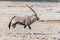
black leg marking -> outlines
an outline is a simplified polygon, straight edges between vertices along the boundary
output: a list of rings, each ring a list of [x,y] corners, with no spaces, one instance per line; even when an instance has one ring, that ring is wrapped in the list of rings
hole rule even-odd
[[[24,25],[24,28],[26,28],[26,25]]]
[[[31,29],[30,25],[29,27],[28,25],[29,29]]]
[[[20,22],[17,22],[12,25],[13,27],[14,29],[18,23],[19,24],[24,25],[24,24]]]

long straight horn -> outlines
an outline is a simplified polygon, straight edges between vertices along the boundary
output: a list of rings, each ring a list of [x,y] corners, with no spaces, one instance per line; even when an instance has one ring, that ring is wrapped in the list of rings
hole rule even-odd
[[[34,12],[35,16],[37,16],[36,12],[30,7],[31,6],[25,5],[29,8]]]

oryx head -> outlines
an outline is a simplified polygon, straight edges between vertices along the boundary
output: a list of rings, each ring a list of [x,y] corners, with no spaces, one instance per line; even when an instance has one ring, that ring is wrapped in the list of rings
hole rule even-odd
[[[34,12],[34,17],[35,15],[37,22],[39,19],[39,18],[36,13],[30,6],[26,5],[28,7]]]
[[[39,20],[39,18],[36,14],[35,16],[37,21]]]

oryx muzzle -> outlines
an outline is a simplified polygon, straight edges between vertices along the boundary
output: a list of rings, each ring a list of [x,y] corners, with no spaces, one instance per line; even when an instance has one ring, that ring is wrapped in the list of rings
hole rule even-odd
[[[9,30],[11,26],[14,28],[15,28],[17,24],[25,25],[24,26],[25,29],[27,25],[28,26],[30,30],[32,28],[29,26],[37,20],[38,22],[39,18],[36,13],[30,6],[26,5],[27,7],[31,9],[34,13],[34,15],[29,15],[31,16],[27,15],[26,15],[22,17],[18,16],[14,16],[11,20],[9,24]]]

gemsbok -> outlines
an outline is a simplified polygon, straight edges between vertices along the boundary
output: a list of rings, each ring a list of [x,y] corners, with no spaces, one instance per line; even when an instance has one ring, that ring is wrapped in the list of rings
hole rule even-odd
[[[26,6],[32,10],[34,14],[35,15],[29,15],[31,16],[27,15],[23,16],[24,17],[16,16],[12,17],[12,18],[8,26],[9,26],[9,30],[11,26],[14,28],[15,28],[17,24],[25,25],[24,26],[25,29],[28,25],[29,29],[31,29],[31,26],[30,25],[36,21],[40,20],[39,19],[39,18],[36,13],[30,6],[26,5]]]

